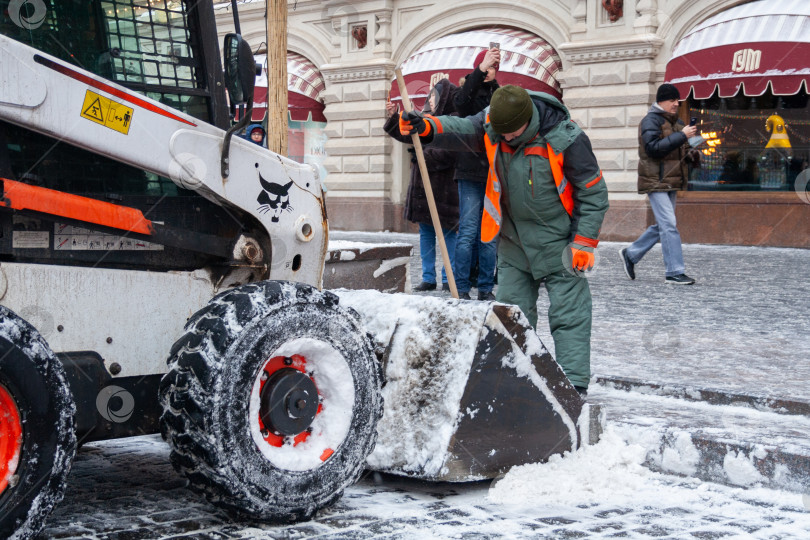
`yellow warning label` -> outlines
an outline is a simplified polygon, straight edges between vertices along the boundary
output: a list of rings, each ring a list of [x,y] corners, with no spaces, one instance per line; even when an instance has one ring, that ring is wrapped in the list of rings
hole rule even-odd
[[[127,135],[131,124],[133,115],[133,109],[127,106],[95,93],[89,90],[87,90],[82,109],[81,116],[87,119],[124,134]]]

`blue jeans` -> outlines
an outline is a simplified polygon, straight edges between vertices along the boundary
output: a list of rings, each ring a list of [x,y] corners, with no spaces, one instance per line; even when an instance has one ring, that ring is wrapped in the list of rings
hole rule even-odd
[[[677,226],[675,213],[676,197],[676,191],[668,192],[654,192],[647,194],[657,223],[651,226],[632,244],[627,249],[626,254],[631,262],[635,264],[640,261],[647,252],[660,240],[667,277],[683,274],[685,269],[680,236]]]
[[[434,227],[431,225],[419,223],[420,245],[420,253],[422,265],[422,281],[429,283],[436,283],[436,236]],[[455,270],[454,257],[457,235],[456,231],[452,229],[443,229],[445,242],[449,256],[451,268]],[[442,266],[442,283],[447,283],[446,272]]]
[[[475,245],[478,245],[478,259],[479,269],[477,289],[481,292],[489,292],[493,290],[496,259],[497,241],[486,243],[480,242],[480,232],[486,184],[482,182],[463,180],[458,180],[460,221],[455,257],[456,284],[459,292],[469,292],[471,285],[469,280],[473,254]]]

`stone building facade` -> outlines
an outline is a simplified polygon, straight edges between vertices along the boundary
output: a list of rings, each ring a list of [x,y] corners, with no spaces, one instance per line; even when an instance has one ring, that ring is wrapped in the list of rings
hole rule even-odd
[[[427,0],[397,0],[339,1],[289,0],[288,49],[309,58],[320,70],[326,84],[324,95],[327,140],[325,161],[328,210],[331,228],[349,230],[411,230],[401,217],[409,166],[404,148],[383,135],[385,101],[397,68],[420,47],[444,36],[482,27],[501,26],[524,30],[545,39],[557,52],[564,68],[556,75],[563,91],[563,100],[591,140],[609,189],[611,206],[601,234],[605,240],[633,240],[652,219],[645,197],[636,194],[637,127],[653,100],[675,46],[685,34],[705,19],[750,0],[623,0],[620,15],[610,13],[601,0],[510,0],[450,2]],[[810,246],[809,232],[800,239],[783,239],[786,235],[761,234],[761,230],[779,226],[779,215],[785,212],[797,214],[790,221],[810,219],[809,207],[793,194],[748,194],[737,200],[733,194],[684,193],[679,202],[679,215],[684,241]],[[238,6],[243,36],[256,48],[265,40],[264,1],[247,1]],[[737,213],[709,234],[700,219],[707,212],[727,212],[733,207]],[[726,233],[727,227],[758,219],[765,214],[759,236]],[[219,27],[227,32],[231,15],[229,7],[218,9]],[[367,43],[361,48],[356,37],[358,27],[365,27]]]

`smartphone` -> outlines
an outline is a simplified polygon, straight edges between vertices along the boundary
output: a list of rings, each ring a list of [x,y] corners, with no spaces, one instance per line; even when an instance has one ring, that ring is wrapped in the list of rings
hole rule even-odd
[[[696,117],[691,117],[689,126],[695,126],[697,121]]]
[[[491,49],[498,49],[500,48],[500,44],[497,42],[490,42],[489,47]]]

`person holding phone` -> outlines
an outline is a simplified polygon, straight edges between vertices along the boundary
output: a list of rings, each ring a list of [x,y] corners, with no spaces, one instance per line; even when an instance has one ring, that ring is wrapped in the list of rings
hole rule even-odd
[[[436,264],[437,239],[431,216],[427,197],[413,146],[409,146],[408,151],[410,155],[411,167],[410,179],[405,200],[403,218],[418,225],[420,255],[422,266],[422,282],[412,288],[414,292],[432,291],[439,288],[450,291],[444,268],[441,272],[441,283],[437,281]],[[425,148],[423,153],[444,238],[450,259],[450,264],[455,274],[455,262],[454,257],[459,217],[458,191],[454,181],[456,154],[450,151],[433,148]],[[422,113],[436,115],[453,114],[455,110],[452,101],[452,94],[457,87],[445,79],[440,79],[431,90]],[[408,144],[412,142],[410,137],[402,136],[399,131],[399,117],[397,105],[391,103],[390,98],[386,105],[386,122],[383,127],[384,131],[397,141]]]
[[[470,151],[458,156],[455,177],[457,183],[459,196],[459,230],[456,248],[456,283],[460,298],[468,298],[472,287],[471,272],[477,265],[478,271],[477,280],[475,284],[478,290],[478,299],[483,301],[494,300],[493,288],[495,279],[496,257],[496,244],[480,242],[480,231],[487,175],[489,166],[485,152]],[[454,103],[459,116],[466,117],[475,115],[489,106],[493,94],[499,87],[496,76],[500,60],[499,44],[492,42],[489,49],[479,51],[473,62],[473,70],[465,79],[463,86],[457,90],[454,96]]]
[[[656,221],[635,242],[620,251],[624,271],[631,280],[635,280],[635,266],[656,243],[661,242],[665,271],[665,284],[690,285],[696,283],[694,279],[686,275],[680,236],[676,223],[675,208],[677,191],[686,189],[688,180],[689,141],[697,132],[694,117],[687,127],[678,117],[680,94],[675,85],[663,84],[657,89],[656,100],[640,123],[639,132],[638,192],[647,195]]]

